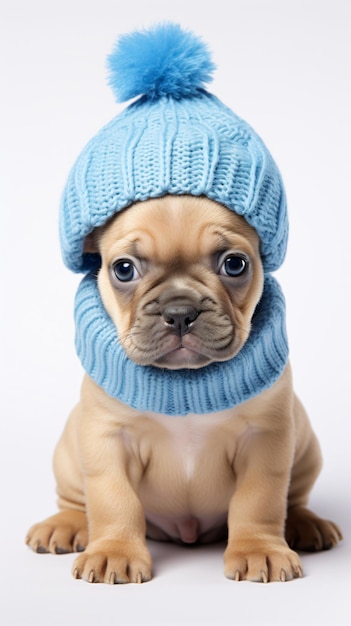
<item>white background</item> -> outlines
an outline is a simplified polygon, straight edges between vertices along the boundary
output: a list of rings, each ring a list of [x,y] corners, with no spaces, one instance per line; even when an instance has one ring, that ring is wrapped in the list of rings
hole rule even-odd
[[[1,468],[0,621],[6,625],[150,624],[184,625],[275,624],[343,625],[351,621],[350,479],[351,475],[350,431],[350,166],[351,127],[350,122],[351,3],[347,0],[146,0],[1,0],[1,67],[1,289],[2,333]],[[155,562],[155,578],[149,584],[120,586],[88,585],[69,576],[73,556],[37,556],[23,545],[27,527],[55,511],[54,483],[51,471],[52,451],[71,407],[77,401],[82,371],[73,347],[72,299],[79,279],[64,268],[60,256],[57,229],[58,202],[70,166],[87,141],[120,110],[106,82],[105,60],[118,34],[170,18],[195,31],[209,43],[218,67],[211,90],[254,127],[263,138],[282,170],[288,194],[291,228],[289,252],[283,269],[278,274],[287,298],[289,334],[296,389],[306,405],[324,452],[325,466],[311,498],[314,510],[340,523],[346,540],[332,552],[303,557],[306,578],[289,583],[260,584],[230,582],[222,576],[222,545],[192,549],[150,543]]]

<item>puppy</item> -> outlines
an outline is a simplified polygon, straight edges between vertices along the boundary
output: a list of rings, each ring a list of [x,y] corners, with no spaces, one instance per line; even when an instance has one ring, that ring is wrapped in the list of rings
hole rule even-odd
[[[306,507],[309,493],[322,465],[319,447],[302,404],[294,394],[289,363],[278,380],[262,393],[233,408],[216,413],[178,417],[138,411],[107,395],[87,374],[83,381],[80,403],[71,414],[55,454],[54,463],[60,512],[31,528],[26,541],[34,551],[56,553],[81,552],[73,564],[73,576],[91,582],[120,583],[149,581],[152,576],[152,562],[145,538],[194,544],[229,537],[224,555],[225,575],[232,580],[285,581],[302,576],[302,564],[295,550],[322,550],[334,546],[342,537],[336,524],[320,519]],[[103,305],[113,321],[126,354],[137,364],[167,370],[193,370],[231,359],[241,351],[250,334],[252,318],[263,292],[264,280],[257,233],[241,217],[210,199],[185,196],[168,196],[134,204],[86,239],[86,250],[100,253],[102,262],[97,281]]]

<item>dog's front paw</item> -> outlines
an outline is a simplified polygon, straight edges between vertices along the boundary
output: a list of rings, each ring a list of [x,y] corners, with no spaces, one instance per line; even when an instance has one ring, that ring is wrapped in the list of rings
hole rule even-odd
[[[72,572],[75,579],[82,579],[90,583],[97,582],[102,582],[110,584],[127,583],[131,582],[138,583],[146,582],[150,580],[152,576],[152,566],[151,557],[146,547],[142,544],[129,543],[120,541],[102,540],[90,543],[85,552],[80,555],[74,562]]]
[[[237,581],[246,580],[254,582],[270,582],[277,581],[284,582],[295,578],[302,577],[302,564],[297,554],[288,548],[284,542],[283,545],[257,542],[253,541],[247,543],[246,550],[241,541],[239,546],[234,544],[228,546],[225,552],[224,558],[225,562],[225,576],[230,579]]]

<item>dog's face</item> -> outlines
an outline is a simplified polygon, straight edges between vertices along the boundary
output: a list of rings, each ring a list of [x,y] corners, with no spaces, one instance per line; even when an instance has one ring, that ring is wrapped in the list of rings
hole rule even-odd
[[[99,290],[105,307],[116,326],[120,341],[129,357],[138,364],[174,369],[203,367],[212,362],[228,360],[241,349],[249,335],[252,315],[261,296],[263,285],[263,271],[259,253],[259,242],[257,234],[243,219],[224,207],[208,199],[189,196],[166,196],[135,204],[119,214],[102,229],[98,229],[88,238],[86,250],[99,252],[103,261],[98,280]]]

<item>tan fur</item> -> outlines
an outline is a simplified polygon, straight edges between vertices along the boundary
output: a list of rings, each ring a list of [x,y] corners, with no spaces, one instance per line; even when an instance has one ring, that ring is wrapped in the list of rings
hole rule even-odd
[[[301,561],[294,549],[315,550],[330,548],[342,538],[336,524],[318,518],[306,508],[309,493],[322,465],[319,447],[303,407],[293,392],[290,365],[269,390],[243,404],[216,414],[172,417],[151,413],[141,413],[111,398],[86,375],[83,381],[80,402],[71,415],[56,450],[54,461],[60,512],[29,530],[27,542],[35,551],[59,553],[84,550],[74,562],[73,575],[91,582],[123,583],[148,581],[152,575],[152,564],[145,537],[189,543],[213,541],[228,534],[228,544],[224,555],[226,576],[235,580],[284,581],[303,575]],[[216,203],[204,198],[166,196],[134,205],[115,217],[105,228],[94,232],[87,242],[87,249],[100,252],[103,263],[97,280],[104,304],[118,330],[121,342],[130,357],[140,364],[172,368],[186,367],[199,368],[211,362],[230,358],[240,350],[249,335],[251,318],[262,292],[263,276],[257,235],[243,219]],[[165,306],[175,300],[202,307],[201,314],[180,341],[161,315]],[[244,279],[228,279],[218,272],[218,250],[244,253],[250,260],[250,270]],[[132,258],[140,272],[140,279],[121,285],[116,284],[110,273],[114,260]]]

